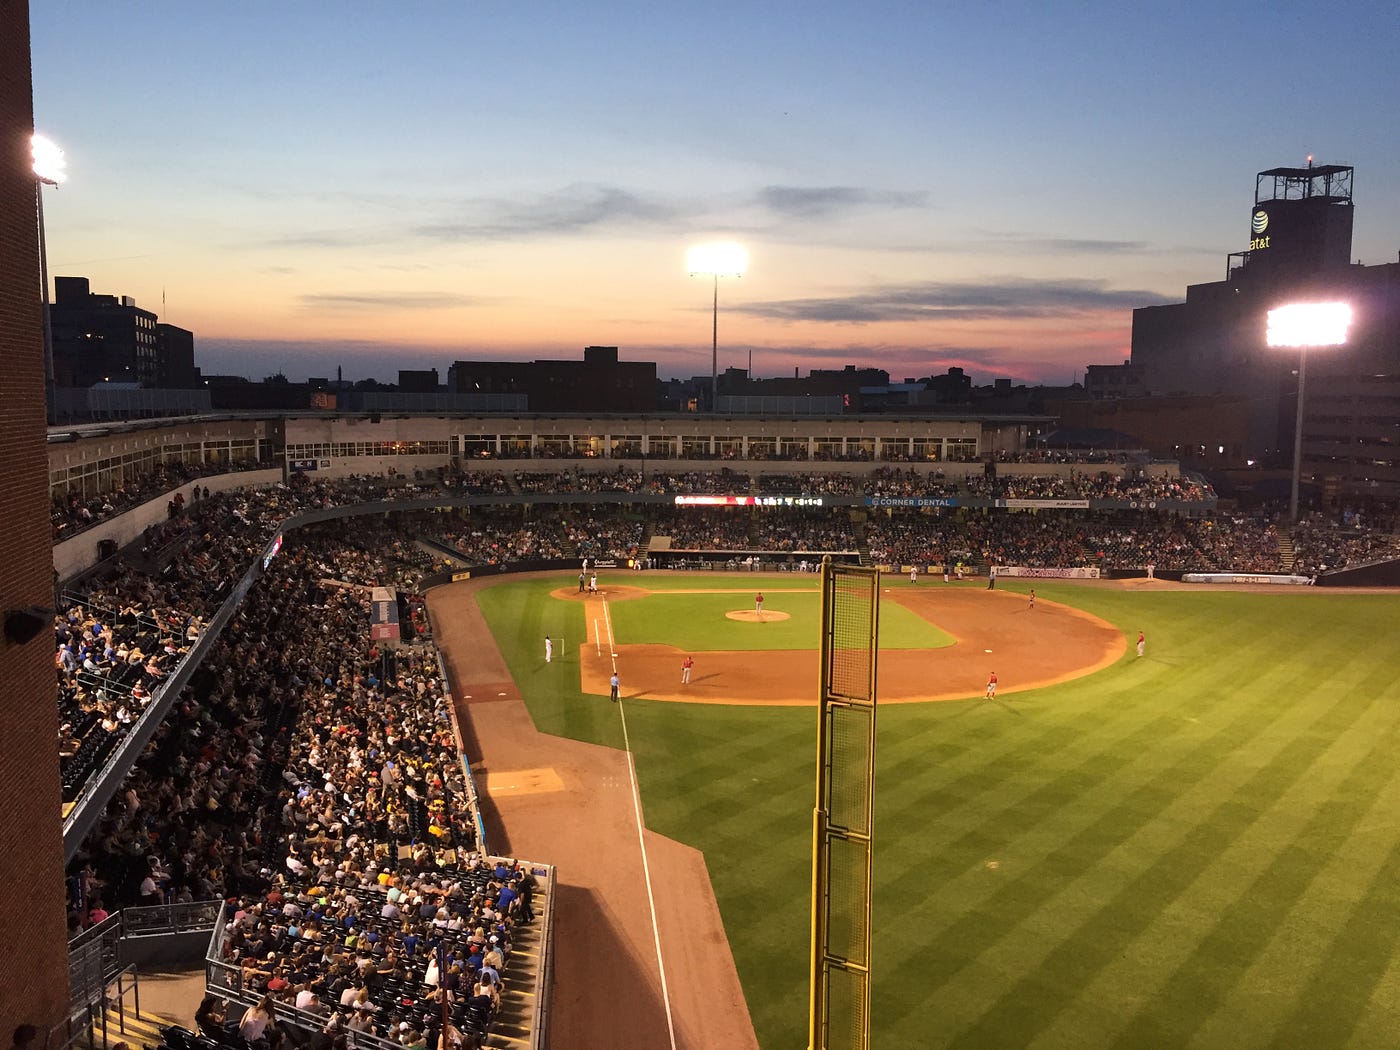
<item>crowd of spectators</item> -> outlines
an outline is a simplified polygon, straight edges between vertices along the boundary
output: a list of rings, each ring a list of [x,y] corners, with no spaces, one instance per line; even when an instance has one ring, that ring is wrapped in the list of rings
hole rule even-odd
[[[864,494],[867,478],[855,475],[831,472],[825,473],[812,472],[799,474],[764,474],[757,477],[760,494],[819,495],[833,495],[848,496]]]
[[[911,468],[905,469],[882,467],[873,471],[868,480],[867,494],[874,497],[897,498],[926,497],[947,497],[955,495],[959,490],[957,484],[949,481],[940,470],[923,473]]]
[[[664,537],[670,539],[670,550],[687,550],[737,551],[750,549],[749,528],[753,515],[749,508],[733,507],[697,507],[693,508],[662,508],[657,510],[652,527],[652,538]]]
[[[102,918],[108,906],[233,897],[225,958],[241,968],[234,986],[269,994],[274,1011],[310,988],[334,995],[349,981],[368,991],[360,1024],[385,1036],[401,1012],[421,1018],[445,987],[457,991],[458,1020],[469,1033],[470,986],[493,953],[499,976],[516,917],[519,872],[499,879],[476,853],[475,819],[434,649],[426,643],[380,652],[369,639],[366,579],[383,583],[395,570],[376,550],[392,550],[399,536],[362,526],[353,545],[323,525],[296,531],[249,594],[87,840],[70,874],[72,927]],[[451,939],[454,980],[425,972],[430,945]],[[433,900],[432,915],[389,914],[389,894],[419,907]],[[483,1024],[500,991],[498,985],[471,1018]],[[384,896],[371,915],[358,907],[377,888]]]
[[[1020,450],[999,450],[994,459],[999,463],[1045,463],[1068,464],[1080,463],[1089,464],[1143,462],[1146,458],[1145,453],[1135,452],[1041,448],[1029,448]]]
[[[202,632],[202,620],[168,609],[146,605],[146,595],[129,595],[127,601],[107,604],[115,595],[96,588],[85,601],[72,604],[55,616],[55,631],[60,770],[64,802],[74,802],[89,780],[147,708],[164,681],[178,665]]]
[[[858,550],[858,542],[847,513],[826,513],[792,509],[763,509],[753,515],[750,539],[756,551],[780,553],[797,553],[854,552]]]
[[[273,462],[248,459],[229,462],[208,462],[196,464],[173,461],[158,464],[149,472],[127,480],[107,491],[86,497],[75,492],[53,493],[51,500],[51,514],[54,542],[64,541],[101,522],[160,496],[172,497],[173,491],[199,478],[240,471],[266,469],[276,466]]]
[[[1316,517],[1301,519],[1290,532],[1294,550],[1294,571],[1309,575],[1379,560],[1400,558],[1400,529],[1393,517],[1381,515],[1371,527],[1338,525]]]
[[[965,483],[968,494],[990,499],[1095,499],[1137,501],[1171,501],[1192,502],[1216,499],[1216,495],[1209,485],[1184,475],[1176,476],[1119,473],[1100,471],[1092,473],[1074,472],[1067,474],[1027,474],[969,475]]]
[[[494,565],[529,560],[564,558],[571,555],[571,547],[564,522],[553,514],[539,513],[528,516],[518,507],[476,508],[470,517],[458,524],[440,527],[433,538],[457,551],[460,557],[469,564]]]
[[[857,551],[857,540],[847,514],[793,508],[697,507],[658,510],[652,526],[652,536],[670,538],[669,549],[680,551],[730,551],[779,553]]]
[[[1191,518],[1135,512],[1096,514],[1073,510],[1055,510],[1012,514],[988,514],[964,511],[893,515],[872,519],[865,531],[872,559],[887,564],[936,564],[962,562],[967,565],[1012,564],[1034,567],[1097,567],[1103,569],[1140,569],[1150,564],[1165,571],[1225,571],[1276,572],[1280,570],[1279,540],[1272,525],[1249,518],[1226,516]]]
[[[458,491],[468,495],[509,495],[512,491],[506,475],[499,471],[468,471],[444,475],[444,489],[449,492]]]

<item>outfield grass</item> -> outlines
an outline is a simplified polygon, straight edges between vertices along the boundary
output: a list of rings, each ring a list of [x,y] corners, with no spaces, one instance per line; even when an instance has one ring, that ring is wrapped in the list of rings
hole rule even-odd
[[[1400,1025],[1400,963],[1392,965],[1400,934],[1400,653],[1391,641],[1397,606],[1393,596],[1273,595],[1073,587],[1036,581],[1038,594],[1097,613],[1130,635],[1146,630],[1147,657],[1129,655],[1097,675],[994,703],[968,701],[886,707],[879,714],[873,1003],[876,1047],[1388,1047]],[[630,702],[625,705],[649,827],[704,850],[762,1047],[805,1046],[809,844],[816,727],[813,711]],[[520,682],[541,728],[614,744],[616,719],[561,711],[526,678]],[[533,583],[492,588],[482,598],[542,623],[554,616]],[[518,623],[487,610],[514,670]]]
[[[765,590],[764,616],[785,612],[787,619],[770,618],[758,623],[726,619],[729,610],[754,610],[753,591],[706,593],[655,593],[644,598],[608,603],[615,639],[621,644],[657,643],[671,645],[682,651],[812,650],[819,647],[821,624],[820,592],[816,588],[800,591]],[[892,602],[881,607],[880,633],[882,649],[932,649],[952,645],[954,639],[921,617]],[[703,578],[696,585],[709,582]]]

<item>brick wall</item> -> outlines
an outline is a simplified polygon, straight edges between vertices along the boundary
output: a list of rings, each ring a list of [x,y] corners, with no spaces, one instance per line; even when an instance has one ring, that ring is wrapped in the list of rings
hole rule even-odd
[[[0,245],[0,432],[0,545],[0,611],[52,604],[51,532],[47,512],[47,462],[35,191],[29,144],[33,128],[28,0],[0,0]],[[0,1037],[8,1042],[17,1024],[33,1023],[46,1033],[65,1018],[67,993],[66,947],[52,631],[47,626],[23,646],[0,637],[0,946]]]

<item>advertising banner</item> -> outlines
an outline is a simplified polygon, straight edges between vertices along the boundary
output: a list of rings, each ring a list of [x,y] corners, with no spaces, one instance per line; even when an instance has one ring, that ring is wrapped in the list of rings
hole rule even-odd
[[[995,566],[997,576],[1055,579],[1100,579],[1100,569],[1096,567],[1048,567],[1042,568],[1019,566]]]
[[[952,497],[868,497],[865,502],[868,507],[909,508],[940,507],[949,508],[959,506],[959,501]]]
[[[1088,509],[1090,505],[1089,499],[1005,499],[996,501],[996,505],[1002,507],[1010,509]]]
[[[1312,577],[1280,574],[1232,573],[1220,572],[1222,573],[1187,573],[1182,576],[1183,582],[1194,583],[1225,584],[1303,585],[1308,585],[1313,582]]]

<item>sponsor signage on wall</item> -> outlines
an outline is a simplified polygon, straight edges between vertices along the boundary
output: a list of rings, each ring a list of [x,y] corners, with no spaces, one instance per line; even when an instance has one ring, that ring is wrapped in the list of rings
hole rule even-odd
[[[1043,568],[1019,566],[994,566],[998,576],[1055,579],[1100,579],[1100,571],[1098,567],[1071,567]]]
[[[872,507],[897,507],[912,508],[935,507],[954,507],[959,506],[959,502],[956,498],[948,497],[868,497],[865,505]]]

